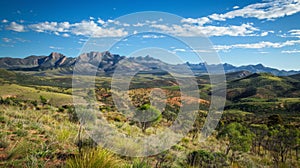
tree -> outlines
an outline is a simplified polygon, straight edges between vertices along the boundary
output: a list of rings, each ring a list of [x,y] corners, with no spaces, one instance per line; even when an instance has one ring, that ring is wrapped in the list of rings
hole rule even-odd
[[[299,130],[298,130],[294,128],[286,128],[280,125],[278,125],[272,129],[269,133],[269,138],[266,147],[270,152],[276,165],[280,162],[285,163],[287,158],[288,152],[294,149],[296,150],[296,158],[297,156],[297,147],[299,147],[299,134],[300,136]]]
[[[142,105],[137,112],[136,112],[134,117],[137,122],[138,122],[138,126],[143,130],[141,131],[145,133],[146,129],[152,126],[160,121],[162,117],[161,112],[154,107],[148,104],[144,104],[146,105]]]
[[[260,151],[261,147],[265,144],[263,144],[267,138],[268,132],[269,131],[267,125],[263,124],[251,124],[250,126],[252,131],[255,135],[255,137],[253,141],[253,145],[252,149],[254,153],[256,153],[260,155],[261,153],[261,149]]]
[[[223,129],[221,131],[218,135],[218,138],[225,139],[229,141],[225,154],[228,155],[229,151],[232,150],[232,157],[233,157],[235,152],[237,151],[244,152],[248,152],[250,149],[252,142],[253,136],[254,136],[252,132],[246,127],[240,124],[235,122],[228,125]]]
[[[211,152],[204,150],[200,149],[202,150],[194,151],[192,152],[187,155],[187,161],[188,165],[196,167],[228,167],[227,161],[227,157],[222,153],[216,152]]]
[[[188,153],[187,159],[187,163],[192,166],[203,167],[208,167],[213,160],[214,159],[213,155],[209,152],[204,150],[200,150],[198,151],[194,151],[189,154]]]
[[[48,101],[44,96],[40,95],[40,100],[43,106],[47,104],[48,102]]]

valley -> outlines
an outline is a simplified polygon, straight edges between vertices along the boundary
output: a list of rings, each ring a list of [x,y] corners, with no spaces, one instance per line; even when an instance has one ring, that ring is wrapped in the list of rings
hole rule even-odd
[[[112,153],[100,147],[96,147],[93,141],[80,125],[73,103],[72,92],[72,75],[61,67],[51,69],[39,70],[0,70],[0,114],[0,166],[9,167],[76,167],[76,164],[82,164],[89,159],[90,164],[97,164],[93,157],[103,157],[99,163],[107,164],[113,167],[227,167],[299,167],[300,113],[300,80],[299,75],[279,76],[269,73],[257,73],[244,70],[226,73],[227,89],[226,103],[223,114],[216,129],[203,143],[198,141],[201,136],[201,131],[208,113],[211,97],[211,88],[209,76],[205,74],[195,77],[199,88],[199,99],[186,98],[193,103],[199,103],[199,108],[193,127],[183,139],[168,150],[156,155],[142,158],[131,158]],[[142,123],[130,119],[116,108],[112,98],[111,83],[111,75],[98,75],[95,79],[95,89],[91,92],[97,101],[96,105],[100,116],[105,118],[112,127],[125,135],[136,137],[144,137],[162,132],[166,127],[170,127],[176,119],[183,101],[178,84],[170,74],[152,73],[139,73],[132,79],[129,92],[130,100],[135,107],[141,110],[150,110],[158,112],[158,117],[152,120],[156,122]],[[151,107],[149,98],[152,88],[158,88],[164,91],[167,98],[166,105],[161,111]],[[134,151],[135,144],[127,144],[133,151],[128,150],[129,154]],[[84,76],[85,80],[89,81],[94,78]]]

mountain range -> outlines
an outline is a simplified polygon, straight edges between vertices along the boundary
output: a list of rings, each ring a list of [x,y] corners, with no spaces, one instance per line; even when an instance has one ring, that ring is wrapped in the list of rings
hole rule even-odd
[[[82,63],[81,64],[82,72],[86,71],[84,70],[96,69],[102,74],[108,75],[112,74],[115,69],[117,64],[121,61],[128,61],[132,64],[128,64],[122,69],[127,70],[132,70],[133,68],[137,69],[141,71],[147,71],[150,69],[144,69],[145,65],[155,72],[159,72],[159,66],[164,65],[172,66],[172,68],[180,68],[183,64],[174,65],[170,65],[163,62],[158,59],[149,56],[141,57],[129,57],[122,56],[105,51],[106,52],[94,52],[84,53],[76,57],[68,57],[60,53],[54,52],[47,56],[36,56],[32,55],[25,58],[18,58],[4,57],[0,58],[0,68],[9,70],[22,71],[40,71],[40,72],[53,70],[57,71],[62,74],[68,73],[72,73],[74,65],[78,62]],[[243,71],[247,71],[253,73],[270,73],[277,76],[288,76],[298,74],[300,73],[300,71],[293,71],[279,70],[274,68],[266,67],[262,64],[241,66],[235,66],[227,63],[221,64],[224,68],[225,73],[229,73]],[[214,68],[220,65],[209,65],[205,63],[193,64],[187,62],[185,65],[188,65],[195,74],[200,75],[207,73],[207,67]]]

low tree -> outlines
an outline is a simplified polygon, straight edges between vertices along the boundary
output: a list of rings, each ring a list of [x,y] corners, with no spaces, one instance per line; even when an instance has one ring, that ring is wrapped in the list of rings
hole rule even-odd
[[[135,114],[134,117],[134,119],[138,122],[138,126],[143,130],[141,131],[145,133],[146,129],[152,126],[160,121],[162,117],[161,112],[154,107],[148,104],[144,104],[146,105],[142,105]]]
[[[252,146],[253,145],[252,149],[255,154],[256,152],[259,156],[261,153],[261,148],[264,144],[264,142],[265,142],[267,138],[268,132],[269,131],[267,125],[263,124],[251,124],[250,127],[251,131],[255,134],[255,138],[254,138],[253,142]]]
[[[298,130],[294,128],[285,128],[284,126],[278,125],[276,127],[272,127],[274,128],[269,132],[269,136],[268,141],[266,147],[269,150],[274,162],[277,166],[280,162],[285,163],[288,155],[288,152],[291,152],[294,148],[296,151],[296,158],[297,156],[297,148],[299,145],[300,140],[299,139],[299,130]]]
[[[254,136],[252,132],[246,127],[240,124],[235,122],[228,125],[223,129],[221,131],[218,135],[219,140],[220,139],[224,139],[228,141],[228,145],[225,153],[227,156],[230,150],[232,151],[232,160],[233,162],[235,152],[248,152],[250,149],[252,142],[252,140]]]
[[[40,98],[40,100],[43,106],[45,106],[48,102],[48,101],[45,97],[41,95]]]
[[[194,151],[189,154],[188,153],[187,159],[187,163],[192,166],[203,167],[209,167],[210,163],[212,162],[214,158],[212,154],[212,153],[209,152],[204,150],[200,150],[198,151]]]

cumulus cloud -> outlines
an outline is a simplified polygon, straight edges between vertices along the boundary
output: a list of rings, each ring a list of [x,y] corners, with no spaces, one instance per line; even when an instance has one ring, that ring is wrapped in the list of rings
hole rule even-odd
[[[98,18],[97,23],[101,24],[101,25],[105,24],[105,20],[104,22],[101,18]]]
[[[191,37],[192,36],[243,36],[255,36],[254,32],[258,31],[260,29],[255,28],[252,23],[247,23],[240,25],[220,26],[214,26],[208,25],[210,26],[192,25],[188,24],[180,25],[174,25],[170,26],[166,25],[158,24],[151,25],[151,27],[159,29],[164,32],[172,34],[179,36]]]
[[[83,21],[79,23],[74,23],[70,31],[72,34],[85,36],[100,37],[119,37],[124,36],[128,34],[128,32],[124,31],[124,29],[109,28],[105,28],[101,27],[93,21]]]
[[[102,27],[97,24],[94,20],[90,20],[88,21],[82,21],[77,23],[61,22],[47,22],[49,21],[29,25],[28,27],[37,32],[47,32],[52,33],[56,35],[60,35],[60,33],[64,33],[61,35],[64,37],[69,37],[70,35],[69,33],[76,35],[88,36],[99,37],[118,37],[122,36],[127,35],[127,32],[123,31],[123,29],[107,28]],[[102,23],[98,18],[98,23],[100,22]]]
[[[70,35],[66,33],[62,34],[63,37],[70,37]]]
[[[243,44],[225,45],[215,45],[214,48],[215,50],[220,51],[224,51],[236,48],[247,49],[253,49],[270,48],[280,48],[288,46],[292,46],[298,44],[300,44],[300,40],[287,40],[289,41],[281,42],[272,42],[264,41],[256,43],[247,43]]]
[[[191,18],[186,18],[181,20],[182,23],[186,23],[193,24],[203,25],[207,23],[210,23],[211,22],[209,18],[205,17],[201,17],[203,18],[195,18],[197,19]]]
[[[300,1],[298,0],[275,0],[271,1],[272,0],[261,3],[257,3],[249,5],[243,8],[231,11],[224,14],[213,14],[208,17],[211,19],[220,21],[224,21],[227,19],[232,19],[237,17],[250,18],[256,18],[261,20],[265,19],[267,20],[271,20],[282,17],[292,15],[299,12],[300,10]]]
[[[274,31],[267,31],[263,32],[259,35],[263,37],[269,35],[270,33],[274,33]]]
[[[29,25],[29,29],[30,28],[37,32],[59,32],[57,33],[62,32],[68,32],[70,27],[71,27],[71,24],[68,22],[60,22],[62,23],[55,22],[51,22],[45,21],[47,22],[36,23],[38,24],[33,24]]]
[[[17,32],[25,32],[25,26],[22,25],[15,22],[11,22],[10,25],[6,26],[6,29],[9,30]]]

